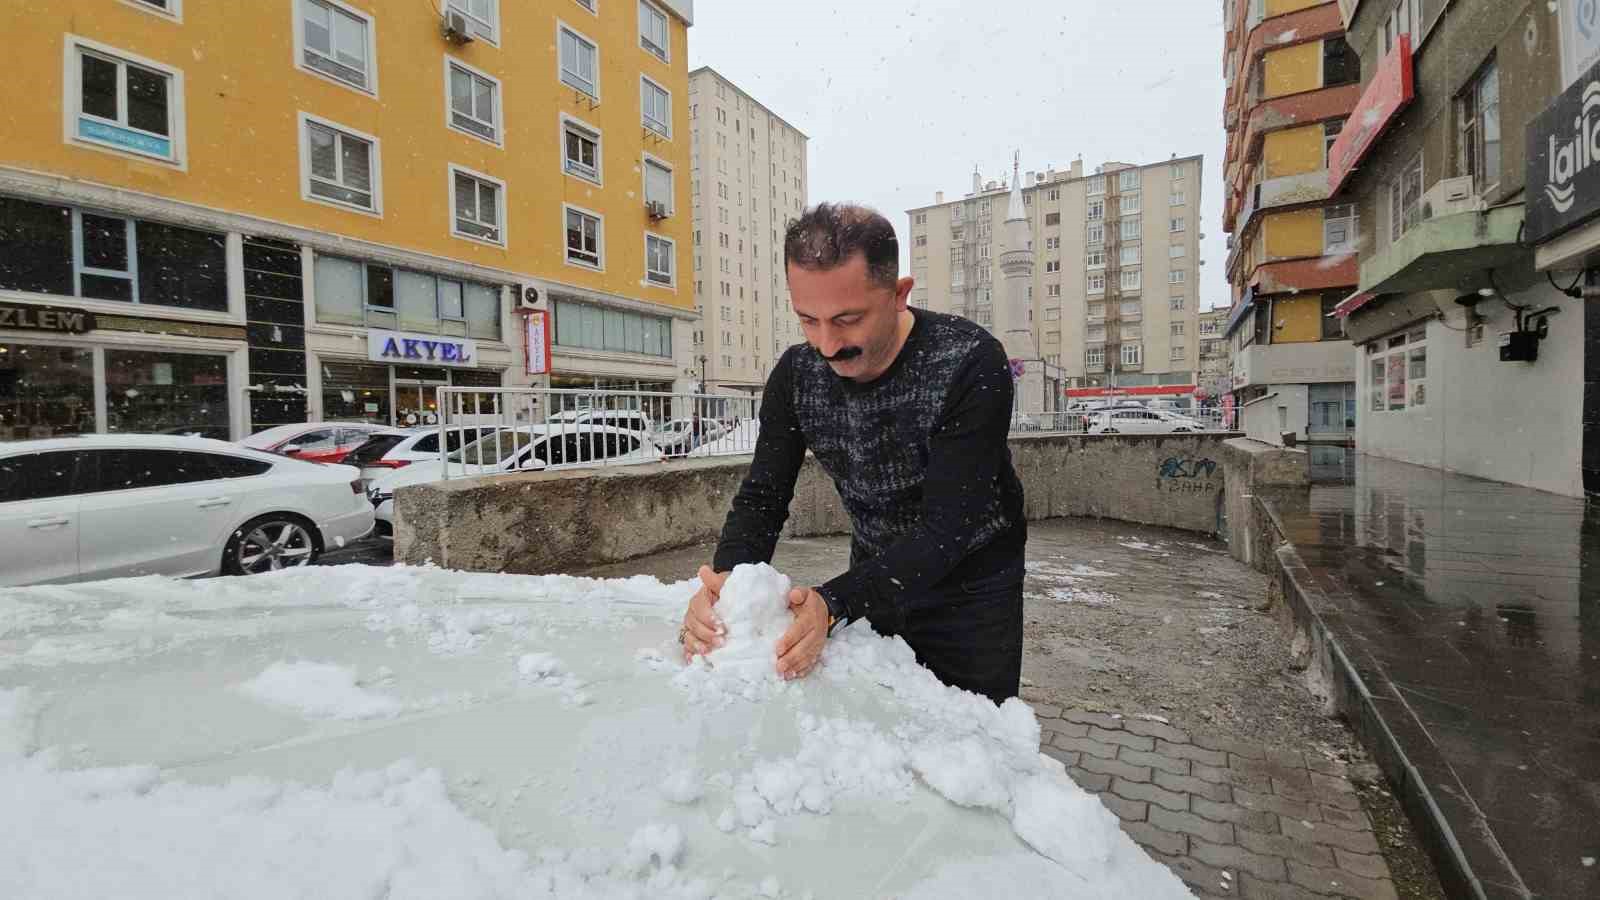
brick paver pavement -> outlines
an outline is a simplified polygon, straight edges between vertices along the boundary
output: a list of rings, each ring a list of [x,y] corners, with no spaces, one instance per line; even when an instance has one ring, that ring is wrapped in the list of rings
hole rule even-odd
[[[1124,830],[1156,859],[1168,865],[1201,896],[1270,900],[1326,900],[1333,897],[1372,900],[1397,897],[1389,871],[1342,762],[1202,735],[1192,736],[1161,722],[1041,705],[1034,706],[1042,728],[1042,750],[1065,764],[1070,775],[1121,819]]]

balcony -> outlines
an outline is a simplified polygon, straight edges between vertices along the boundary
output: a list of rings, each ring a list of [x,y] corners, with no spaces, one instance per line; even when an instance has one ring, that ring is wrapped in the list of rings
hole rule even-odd
[[[1523,204],[1492,208],[1483,213],[1467,212],[1421,221],[1394,242],[1365,254],[1359,268],[1360,291],[1381,294],[1450,289],[1465,292],[1491,286],[1484,272],[1493,269],[1525,268],[1531,265],[1532,253],[1518,243],[1524,215]]]
[[[1317,342],[1251,345],[1234,356],[1232,386],[1235,390],[1254,385],[1301,384],[1354,382],[1358,354],[1351,342],[1341,340]]]
[[[1244,200],[1231,221],[1225,221],[1224,227],[1239,235],[1243,233],[1257,213],[1271,209],[1326,201],[1330,195],[1327,170],[1321,169],[1314,171],[1264,180],[1245,193]]]
[[[1259,145],[1266,132],[1314,124],[1325,120],[1348,115],[1359,101],[1362,88],[1361,83],[1351,83],[1272,98],[1261,102],[1250,110],[1238,148],[1239,153],[1228,162],[1224,180],[1231,186],[1243,181],[1244,167],[1251,159],[1259,160]]]

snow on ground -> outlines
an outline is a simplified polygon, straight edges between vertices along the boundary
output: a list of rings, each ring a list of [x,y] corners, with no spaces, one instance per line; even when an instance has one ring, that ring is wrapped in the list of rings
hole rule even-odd
[[[464,574],[429,568],[347,566],[194,582],[149,578],[0,591],[0,897],[245,897],[903,897],[933,900],[977,895],[1183,898],[1183,885],[1120,832],[1115,817],[1037,750],[1039,728],[1023,702],[1000,705],[939,685],[899,639],[879,638],[860,622],[832,638],[817,672],[803,682],[782,682],[773,671],[772,645],[787,624],[786,578],[764,566],[737,569],[720,603],[728,644],[685,666],[676,654],[675,626],[696,583]]]

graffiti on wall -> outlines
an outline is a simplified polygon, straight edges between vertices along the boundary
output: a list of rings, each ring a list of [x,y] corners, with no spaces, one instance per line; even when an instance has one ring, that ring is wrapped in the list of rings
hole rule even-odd
[[[1196,494],[1209,493],[1217,488],[1211,479],[1218,467],[1217,461],[1207,458],[1169,457],[1160,463],[1158,470],[1158,484],[1161,491],[1171,493]]]

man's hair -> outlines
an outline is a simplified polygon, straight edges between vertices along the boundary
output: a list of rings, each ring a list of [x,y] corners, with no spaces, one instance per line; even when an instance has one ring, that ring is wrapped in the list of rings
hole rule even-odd
[[[829,271],[844,264],[858,252],[865,256],[869,282],[893,290],[898,282],[898,245],[892,224],[877,211],[861,205],[821,203],[807,211],[799,218],[791,221],[786,230],[784,252],[786,266],[791,264],[808,271]]]

